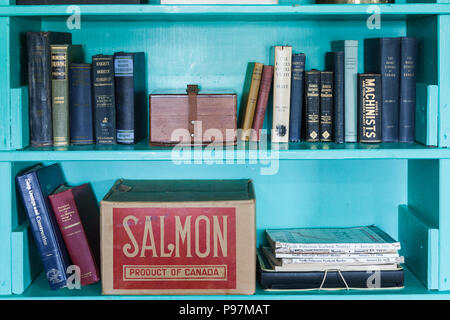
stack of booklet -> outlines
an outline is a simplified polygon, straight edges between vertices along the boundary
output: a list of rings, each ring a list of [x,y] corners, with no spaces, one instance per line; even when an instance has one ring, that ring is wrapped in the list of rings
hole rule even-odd
[[[259,276],[263,289],[327,289],[356,288],[360,289],[395,288],[403,288],[404,276],[400,263],[404,263],[404,257],[399,255],[400,244],[374,225],[348,228],[314,228],[292,229],[272,229],[266,230],[266,237],[271,247],[263,247],[257,252]]]

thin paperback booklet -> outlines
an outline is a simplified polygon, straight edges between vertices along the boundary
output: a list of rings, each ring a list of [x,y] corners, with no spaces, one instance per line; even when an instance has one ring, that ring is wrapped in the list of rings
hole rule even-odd
[[[324,253],[396,253],[400,248],[400,243],[396,241],[376,226],[367,226],[344,228],[307,228],[285,229],[270,229],[266,230],[266,236],[275,253],[275,257],[279,258],[278,254]]]

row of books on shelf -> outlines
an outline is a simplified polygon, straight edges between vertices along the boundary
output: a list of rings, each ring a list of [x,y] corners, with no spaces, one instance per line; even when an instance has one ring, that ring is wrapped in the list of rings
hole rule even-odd
[[[262,126],[273,79],[272,142],[294,142],[298,141],[317,142],[366,142],[370,143],[389,142],[413,143],[415,134],[415,103],[417,40],[412,37],[364,39],[364,73],[358,74],[358,40],[332,41],[331,46],[332,51],[326,53],[325,60],[326,70],[305,70],[306,55],[302,53],[292,53],[292,46],[275,46],[272,54],[273,66],[256,63],[250,64],[244,91],[245,98],[240,110],[245,110],[241,117],[240,129],[242,128],[241,140],[258,141]]]
[[[169,181],[149,180],[118,180],[104,197],[99,208],[95,195],[89,183],[73,187],[67,186],[61,166],[57,164],[46,166],[38,164],[19,173],[16,178],[18,194],[27,217],[49,286],[52,290],[64,288],[73,280],[68,266],[79,266],[79,279],[81,286],[99,282],[101,275],[103,292],[109,294],[200,294],[215,289],[215,293],[228,294],[238,293],[253,294],[257,274],[263,288],[269,290],[343,288],[366,288],[371,289],[403,287],[403,257],[399,255],[400,244],[376,226],[333,228],[266,229],[267,245],[257,250],[254,236],[256,232],[254,202],[240,203],[242,186],[253,188],[248,180]],[[231,207],[224,208],[223,188],[232,190],[237,200],[224,201]],[[191,206],[192,196],[203,205]],[[186,202],[186,193],[190,200]]]
[[[31,145],[35,147],[46,146],[57,146],[97,144],[133,144],[147,135],[141,123],[146,121],[138,111],[146,106],[145,77],[145,57],[143,52],[128,53],[119,51],[113,55],[93,55],[92,64],[84,63],[82,45],[72,44],[72,34],[63,32],[27,32],[30,134]]]

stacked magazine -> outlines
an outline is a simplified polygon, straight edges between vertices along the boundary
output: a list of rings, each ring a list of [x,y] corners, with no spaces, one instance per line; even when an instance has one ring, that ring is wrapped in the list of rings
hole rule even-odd
[[[404,262],[404,257],[399,255],[400,244],[376,226],[364,226],[348,228],[314,228],[292,229],[270,229],[265,231],[270,247],[262,247],[258,253],[259,266],[261,285],[266,289],[303,289],[376,288],[396,288],[403,287],[403,270],[400,264]]]

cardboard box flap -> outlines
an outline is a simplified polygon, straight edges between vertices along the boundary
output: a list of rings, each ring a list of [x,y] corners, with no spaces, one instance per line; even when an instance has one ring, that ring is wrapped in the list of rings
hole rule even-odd
[[[102,201],[121,202],[138,202],[142,201],[151,202],[174,202],[197,201],[222,201],[251,200],[255,198],[251,180],[246,179],[236,180],[131,180],[119,179]]]

